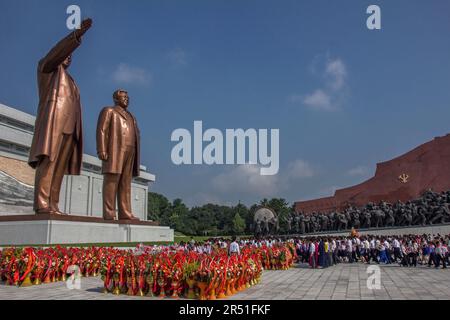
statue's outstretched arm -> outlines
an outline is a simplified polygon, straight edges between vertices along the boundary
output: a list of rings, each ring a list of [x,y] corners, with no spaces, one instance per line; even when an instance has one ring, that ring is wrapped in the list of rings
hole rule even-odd
[[[82,36],[89,30],[92,25],[92,19],[86,19],[81,23],[81,28],[73,32],[57,43],[49,52],[44,58],[40,60],[39,65],[39,71],[44,73],[48,73],[52,72],[70,55],[80,46]]]

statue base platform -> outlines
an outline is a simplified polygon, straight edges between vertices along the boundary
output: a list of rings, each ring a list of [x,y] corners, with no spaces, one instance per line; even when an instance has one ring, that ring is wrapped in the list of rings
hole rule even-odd
[[[109,221],[93,217],[65,215],[26,215],[4,216],[0,216],[0,246],[27,245],[31,245],[35,246],[40,245],[73,244],[95,244],[141,242],[169,242],[174,241],[174,230],[168,227],[158,226],[155,222],[141,221],[119,220]]]

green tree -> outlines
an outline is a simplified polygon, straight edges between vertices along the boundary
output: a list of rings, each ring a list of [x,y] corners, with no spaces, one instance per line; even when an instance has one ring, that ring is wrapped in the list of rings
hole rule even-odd
[[[244,220],[244,230],[240,233],[251,234],[252,232],[251,228],[253,221],[253,214],[251,214],[250,210],[244,205],[240,203],[235,207],[233,209],[233,216],[234,218],[236,212],[238,213],[240,217]]]
[[[192,223],[187,224],[186,221],[190,221],[187,218],[189,211],[187,207],[182,201],[181,199],[175,199],[171,205],[164,211],[159,222],[163,225],[169,226],[177,231],[179,231],[188,235],[192,235],[195,234],[192,229]]]
[[[236,213],[232,221],[233,229],[232,231],[234,235],[242,235],[245,229],[246,225],[245,224],[245,220],[238,214],[240,213]]]
[[[189,209],[181,199],[175,199],[172,204],[164,195],[156,193],[149,193],[148,198],[148,220],[158,221],[162,225],[168,226],[186,235],[210,236],[233,235],[248,233],[252,232],[253,215],[257,204],[249,208],[240,203],[234,207],[211,204],[207,204]],[[266,198],[262,203],[269,204],[269,202]]]
[[[171,205],[170,201],[164,196],[160,194],[151,192],[149,192],[148,195],[148,211],[147,216],[148,220],[156,221],[161,222],[161,217],[162,219],[163,214],[167,212]]]

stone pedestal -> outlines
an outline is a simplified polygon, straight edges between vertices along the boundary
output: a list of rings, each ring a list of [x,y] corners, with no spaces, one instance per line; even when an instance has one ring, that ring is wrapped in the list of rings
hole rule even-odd
[[[20,216],[6,216],[0,217],[0,246],[25,245],[44,245],[67,244],[91,244],[114,243],[141,242],[168,242],[174,240],[174,231],[168,227],[159,226],[155,223],[142,221],[106,221],[100,218],[73,216],[45,215],[22,215]]]

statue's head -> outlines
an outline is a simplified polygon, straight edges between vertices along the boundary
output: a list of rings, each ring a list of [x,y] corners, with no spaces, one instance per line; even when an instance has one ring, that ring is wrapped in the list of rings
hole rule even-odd
[[[113,99],[115,104],[125,109],[127,109],[129,105],[129,97],[127,91],[120,89],[118,90],[116,90],[113,95]]]
[[[63,61],[62,66],[66,69],[71,65],[72,59],[72,55],[70,55]]]

